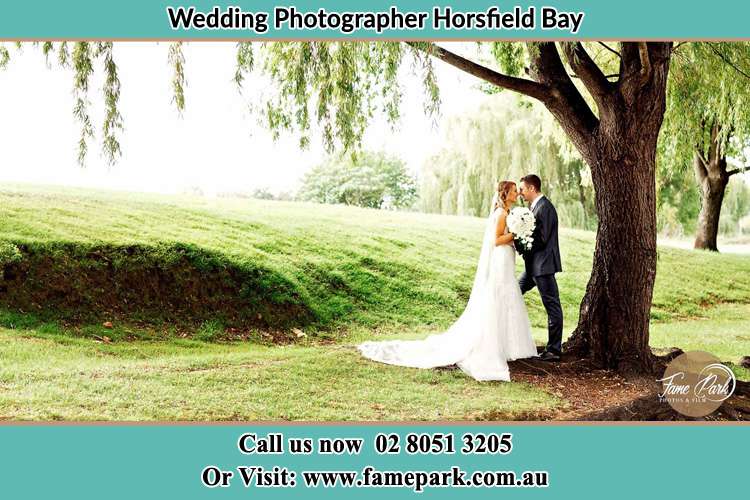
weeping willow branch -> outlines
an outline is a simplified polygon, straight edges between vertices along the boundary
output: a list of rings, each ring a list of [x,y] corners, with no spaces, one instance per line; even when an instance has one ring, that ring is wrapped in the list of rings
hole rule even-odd
[[[715,47],[714,43],[709,42],[707,44],[711,49],[714,53],[716,55],[725,63],[735,71],[744,77],[750,79],[750,75],[746,72],[741,69],[733,62],[720,51]]]
[[[48,68],[50,67],[50,54],[53,50],[53,43],[51,42],[44,42],[42,45],[42,52],[45,58],[45,62]]]
[[[89,80],[93,70],[91,54],[91,48],[89,42],[76,42],[73,49],[72,60],[74,75],[74,87],[75,103],[73,111],[74,116],[79,122],[81,126],[81,130],[78,145],[78,163],[84,166],[86,157],[88,150],[88,141],[93,135],[93,128],[88,111],[88,98]]]
[[[245,78],[245,74],[251,72],[254,66],[254,55],[252,45],[250,42],[240,42],[237,44],[236,65],[234,80],[238,88],[242,88],[242,83]]]
[[[182,42],[175,42],[170,45],[168,56],[168,61],[173,70],[172,85],[173,93],[173,97],[172,101],[175,105],[180,115],[181,115],[185,108],[185,99],[184,88],[186,85],[184,70],[185,59],[182,50]]]
[[[113,49],[111,41],[102,44],[103,63],[105,75],[105,81],[103,89],[104,102],[105,106],[105,115],[102,127],[103,140],[102,145],[102,149],[109,164],[112,166],[121,155],[121,149],[119,141],[117,137],[117,132],[123,130],[122,118],[118,108],[120,96],[120,84],[117,67],[113,58]]]
[[[323,145],[329,153],[337,149],[355,154],[360,149],[363,135],[373,115],[382,110],[392,124],[400,115],[401,91],[398,74],[402,59],[402,45],[398,42],[367,43],[363,42],[278,42],[263,46],[262,70],[272,83],[259,99],[263,125],[277,138],[282,131],[298,134],[301,148],[308,147],[313,127],[317,125]],[[432,82],[430,66],[418,60],[416,69],[427,82]],[[427,90],[431,96],[436,95],[436,90]]]
[[[0,69],[2,69],[6,68],[10,60],[10,54],[8,50],[5,46],[0,46]]]
[[[62,68],[66,68],[68,65],[70,57],[67,42],[63,41],[60,45],[58,49],[57,57],[58,63]]]

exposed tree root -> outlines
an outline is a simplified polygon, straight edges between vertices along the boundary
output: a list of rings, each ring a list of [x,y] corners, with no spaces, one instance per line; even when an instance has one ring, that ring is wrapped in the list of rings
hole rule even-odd
[[[539,387],[564,400],[563,406],[554,412],[537,415],[536,418],[554,420],[607,421],[717,421],[750,420],[750,383],[738,381],[735,392],[715,413],[699,419],[688,417],[677,412],[667,403],[659,400],[658,396],[662,386],[657,381],[667,363],[683,352],[674,348],[661,355],[654,355],[655,372],[647,374],[624,374],[619,371],[601,369],[588,358],[576,356],[567,351],[561,363],[549,363],[533,359],[518,360],[510,363],[512,379]]]

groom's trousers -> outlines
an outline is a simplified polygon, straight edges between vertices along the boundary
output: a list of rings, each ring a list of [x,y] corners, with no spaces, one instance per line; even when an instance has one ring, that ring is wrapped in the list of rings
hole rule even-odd
[[[519,279],[519,284],[522,294],[524,294],[536,286],[540,293],[541,299],[548,317],[548,342],[545,349],[557,354],[561,354],[562,348],[563,316],[556,279],[554,274],[545,275],[533,277],[523,272]]]

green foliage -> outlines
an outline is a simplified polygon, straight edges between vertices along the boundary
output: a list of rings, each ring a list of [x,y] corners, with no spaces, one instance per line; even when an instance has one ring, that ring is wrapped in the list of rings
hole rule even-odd
[[[6,68],[10,60],[10,54],[8,50],[5,46],[0,45],[0,69],[2,69]]]
[[[491,52],[494,58],[503,72],[511,76],[520,76],[522,71],[525,55],[523,44],[519,42],[491,42]]]
[[[42,43],[42,52],[45,58],[45,62],[47,63],[48,67],[50,66],[50,62],[49,57],[54,48],[53,42],[47,41]]]
[[[117,68],[114,58],[112,42],[92,42],[82,41],[72,43],[72,51],[68,42],[60,42],[57,48],[56,61],[61,68],[72,70],[74,103],[73,114],[80,125],[77,160],[80,165],[84,165],[88,151],[88,143],[94,136],[94,127],[89,114],[89,82],[95,71],[95,63],[100,59],[105,77],[102,93],[105,111],[102,126],[102,151],[111,166],[122,155],[118,135],[123,130],[122,117],[119,111],[120,85]],[[50,57],[55,51],[54,42],[46,41],[44,42],[30,42],[31,47],[40,47],[47,66],[51,66]],[[10,60],[10,53],[5,46],[0,45],[0,69],[4,68]],[[17,51],[22,52],[25,44],[16,42]]]
[[[88,112],[88,100],[89,80],[93,72],[91,49],[89,42],[75,42],[72,54],[72,62],[74,73],[74,87],[75,101],[73,113],[75,118],[80,122],[81,130],[78,146],[78,160],[79,164],[83,165],[88,151],[88,140],[94,136],[93,127]]]
[[[706,157],[711,144],[711,127],[716,124],[719,131],[717,145],[720,155],[729,157],[729,169],[738,168],[732,164],[747,165],[746,149],[750,142],[750,44],[746,42],[693,42],[679,44],[674,52],[668,85],[667,110],[659,141],[657,183],[659,190],[658,204],[660,232],[673,236],[680,236],[694,231],[701,201],[693,170],[694,155],[698,152]],[[742,214],[735,213],[727,217],[722,216],[720,231],[725,234],[734,233]],[[733,198],[727,195],[724,206],[725,210]],[[742,193],[738,191],[734,196],[742,197]]]
[[[695,42],[680,45],[675,51],[670,71],[667,110],[660,138],[660,167],[665,174],[691,169],[691,162],[697,147],[708,148],[711,124],[720,125],[719,147],[725,155],[744,160],[744,149],[750,141],[750,42]]]
[[[103,141],[102,149],[109,164],[113,165],[121,154],[120,142],[117,138],[117,132],[123,130],[122,117],[118,108],[120,96],[120,83],[118,75],[117,67],[113,59],[113,49],[112,42],[104,42],[99,45],[100,52],[104,59],[105,82],[103,90],[105,105],[105,116],[102,128]]]
[[[267,189],[263,188],[258,189],[254,190],[251,196],[252,198],[260,200],[273,200],[277,197]]]
[[[196,330],[194,337],[197,340],[205,342],[215,342],[223,337],[225,328],[221,321],[211,320],[202,323]]]
[[[0,271],[4,265],[9,264],[20,261],[22,259],[22,255],[20,251],[17,246],[11,243],[4,241],[0,240]]]
[[[587,169],[552,118],[541,105],[528,101],[510,92],[489,97],[476,109],[451,119],[447,124],[443,149],[427,161],[423,168],[420,188],[421,208],[428,212],[482,216],[488,213],[497,181],[506,179],[516,181],[525,174],[536,173],[543,179],[543,189],[555,202],[563,223],[570,227],[589,228],[595,226],[593,193]]]
[[[669,237],[682,237],[694,232],[696,228],[698,215],[701,203],[699,191],[696,187],[696,182],[692,169],[676,170],[670,172],[663,168],[657,168],[657,229],[660,234]]]
[[[741,177],[733,177],[728,184],[720,220],[720,230],[723,234],[732,236],[742,234],[741,222],[746,216],[750,215],[750,187]]]
[[[428,110],[434,111],[439,99],[430,58],[413,49],[406,49],[398,42],[365,43],[361,42],[275,42],[262,45],[263,70],[272,82],[273,93],[263,101],[264,124],[277,136],[284,131],[298,133],[302,148],[310,143],[310,133],[313,123],[319,128],[324,146],[330,152],[336,149],[346,151],[358,149],[365,130],[375,112],[382,112],[392,123],[398,118],[401,96],[399,70],[405,50],[413,53],[421,68],[424,82],[428,92]]]
[[[58,53],[57,57],[58,63],[62,68],[67,68],[69,63],[70,56],[68,48],[68,43],[64,41],[59,44]]]
[[[364,152],[354,156],[344,153],[331,157],[305,174],[298,196],[299,200],[323,203],[353,205],[368,208],[409,208],[416,202],[416,181],[407,171],[405,163],[396,157],[383,152]]]
[[[254,56],[252,43],[248,42],[240,42],[237,44],[236,67],[234,78],[235,83],[239,87],[241,87],[246,73],[252,71],[254,64]]]
[[[168,60],[173,72],[172,82],[173,96],[172,100],[180,114],[184,111],[185,105],[185,96],[184,89],[186,85],[186,80],[184,70],[185,60],[182,49],[182,42],[175,42],[170,44],[168,55]]]

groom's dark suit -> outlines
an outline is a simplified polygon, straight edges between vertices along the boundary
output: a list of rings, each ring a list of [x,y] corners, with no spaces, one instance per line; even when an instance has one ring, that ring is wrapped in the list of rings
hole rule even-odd
[[[537,286],[548,317],[548,341],[546,350],[556,354],[561,354],[562,344],[563,316],[559,296],[559,292],[555,277],[555,273],[562,271],[558,239],[558,218],[554,205],[543,195],[532,208],[536,221],[536,227],[534,231],[532,249],[521,251],[525,265],[525,270],[519,278],[519,284],[523,294]]]

